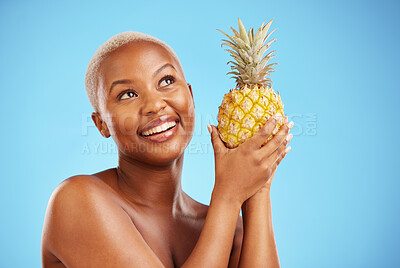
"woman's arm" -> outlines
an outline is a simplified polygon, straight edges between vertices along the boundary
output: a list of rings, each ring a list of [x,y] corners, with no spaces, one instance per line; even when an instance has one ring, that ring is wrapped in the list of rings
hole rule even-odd
[[[226,200],[213,193],[205,222],[199,239],[193,251],[182,267],[184,268],[207,267],[227,267],[233,243],[234,235],[240,211],[241,203],[230,200]]]
[[[219,137],[217,129],[214,126],[209,128],[213,144],[215,160],[215,172],[216,180],[208,213],[199,239],[192,253],[182,267],[226,267],[235,265],[233,262],[229,263],[230,255],[234,241],[234,235],[237,223],[241,205],[246,200],[266,184],[274,171],[275,160],[270,164],[264,154],[271,154],[260,147],[273,131],[279,118],[271,118],[263,128],[241,146],[235,149],[227,149]],[[249,170],[252,170],[250,177]]]
[[[248,200],[243,204],[242,211],[244,230],[243,244],[238,267],[280,267],[278,255],[275,240],[272,221],[270,193],[266,189],[264,193],[257,194]]]
[[[276,168],[273,174],[265,185],[253,196],[244,202],[242,209],[244,234],[239,263],[239,267],[280,267],[277,249],[273,230],[271,204],[270,191],[272,180],[276,172]],[[290,141],[292,135],[287,136],[288,132],[292,126],[292,124],[285,126],[275,138],[278,146],[278,152],[281,152],[276,161],[276,167],[281,161],[290,149],[290,147],[285,148]],[[269,142],[276,142],[272,140]]]

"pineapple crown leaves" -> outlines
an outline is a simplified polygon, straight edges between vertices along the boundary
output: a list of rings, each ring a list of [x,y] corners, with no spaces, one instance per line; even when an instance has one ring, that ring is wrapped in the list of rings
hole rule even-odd
[[[266,41],[276,29],[275,29],[268,33],[270,27],[272,23],[273,19],[266,24],[265,25],[265,20],[255,34],[253,28],[250,28],[247,32],[241,20],[238,18],[239,31],[235,30],[234,28],[230,27],[234,35],[230,36],[222,31],[218,29],[217,30],[224,34],[228,39],[223,39],[221,47],[224,45],[230,48],[224,50],[228,51],[235,61],[230,61],[226,64],[231,64],[231,71],[227,73],[234,75],[230,78],[235,78],[237,85],[241,85],[246,84],[250,85],[255,84],[263,84],[270,87],[272,82],[270,78],[266,78],[275,70],[271,67],[278,64],[276,63],[266,65],[276,55],[272,55],[275,50],[270,52],[265,56],[263,56],[270,46],[276,39],[271,40],[265,44]]]

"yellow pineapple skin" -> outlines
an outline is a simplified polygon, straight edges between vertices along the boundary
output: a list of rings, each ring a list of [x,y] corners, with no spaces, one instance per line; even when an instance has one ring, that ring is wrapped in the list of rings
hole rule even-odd
[[[284,107],[280,95],[275,93],[273,89],[267,86],[255,84],[257,85],[244,85],[237,89],[231,89],[230,92],[225,94],[222,103],[219,107],[218,118],[218,128],[219,134],[222,140],[228,148],[232,149],[237,147],[251,137],[262,127],[271,116],[278,114],[282,116],[282,118],[264,144],[272,138],[279,130],[284,123]]]

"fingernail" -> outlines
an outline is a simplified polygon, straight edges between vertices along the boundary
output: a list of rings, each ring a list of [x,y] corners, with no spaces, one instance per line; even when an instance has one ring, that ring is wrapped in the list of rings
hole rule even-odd
[[[275,114],[274,116],[274,120],[278,121],[282,119],[282,116],[279,114]]]
[[[291,146],[289,146],[285,149],[285,153],[289,152],[291,150]]]
[[[293,127],[294,123],[292,120],[288,125],[288,128],[291,129]]]
[[[207,123],[207,128],[210,134],[212,133],[212,127],[208,124]]]
[[[294,134],[289,134],[286,139],[287,139],[288,142],[292,139],[293,135]]]

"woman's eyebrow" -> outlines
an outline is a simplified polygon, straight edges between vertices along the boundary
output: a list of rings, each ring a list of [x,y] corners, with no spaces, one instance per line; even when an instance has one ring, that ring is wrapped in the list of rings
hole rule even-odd
[[[112,83],[109,90],[109,92],[110,94],[114,86],[118,85],[119,84],[129,84],[134,82],[131,80],[123,79],[121,80],[117,80]]]
[[[168,67],[172,67],[174,70],[175,68],[172,64],[168,63],[165,64],[159,68],[159,69],[154,72],[153,77],[154,77],[161,72],[164,68]]]
[[[120,80],[117,80],[112,83],[109,90],[109,93],[111,93],[111,92],[114,87],[115,86],[119,84],[128,84],[133,83],[133,81],[128,79],[124,79]],[[153,77],[154,77],[158,74],[164,69],[168,67],[172,67],[174,70],[175,68],[172,64],[168,63],[167,63],[163,65],[158,69],[154,72]]]

